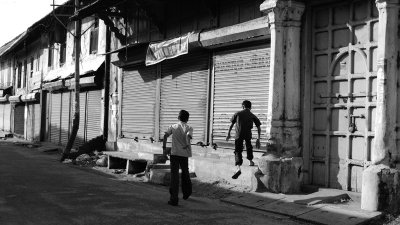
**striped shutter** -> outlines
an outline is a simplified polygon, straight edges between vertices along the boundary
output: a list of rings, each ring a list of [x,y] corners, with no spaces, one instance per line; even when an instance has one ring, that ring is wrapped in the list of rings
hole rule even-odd
[[[61,136],[61,144],[65,146],[67,144],[69,136],[70,128],[70,117],[71,119],[70,113],[71,105],[70,107],[71,97],[71,92],[69,91],[62,93],[61,115],[61,126],[60,130]]]
[[[157,76],[157,70],[155,66],[148,67],[140,66],[142,67],[131,68],[123,71],[123,80],[122,105],[122,115],[121,128],[122,134],[126,137],[134,137],[143,138],[154,137],[155,117],[156,92]]]
[[[163,63],[161,71],[162,76],[161,85],[160,127],[160,137],[164,137],[162,136],[169,126],[178,122],[177,118],[180,110],[184,109],[190,114],[188,123],[194,128],[193,141],[195,143],[199,141],[205,141],[207,124],[206,120],[207,110],[207,84],[209,73],[209,53],[199,53],[198,54],[186,55],[172,60],[168,60]]]
[[[11,132],[11,105],[9,104],[5,104],[4,107],[4,131]]]
[[[87,118],[87,141],[89,141],[94,138],[100,135],[101,135],[101,110],[102,112],[101,95],[102,91],[100,90],[90,90],[92,91],[88,91],[87,102],[87,111],[88,109]]]
[[[0,104],[0,130],[4,130],[4,123],[5,117],[4,119],[5,113],[4,114],[5,104]]]
[[[61,120],[61,98],[62,94],[60,93],[52,93],[51,96],[51,102],[50,129],[50,141],[58,144],[60,141],[60,131],[61,123],[60,118]]]
[[[25,104],[18,104],[20,105],[16,105],[15,109],[14,120],[14,133],[20,135],[24,136],[24,130],[25,120],[24,118]]]
[[[265,133],[266,127],[269,90],[269,55],[270,51],[269,46],[260,46],[234,50],[216,53],[213,58],[214,64],[214,82],[213,105],[213,119],[212,136],[213,142],[219,146],[234,147],[234,142],[230,140],[229,145],[225,140],[230,124],[230,119],[234,113],[242,109],[241,104],[243,100],[248,100],[252,102],[252,111],[260,120],[262,124],[261,129],[261,146],[266,146],[266,137]],[[253,132],[253,138],[257,138],[257,130],[254,125]],[[235,136],[234,128],[231,133],[232,137]]]
[[[86,135],[85,134],[85,129],[86,123],[85,125],[86,119],[86,98],[87,92],[83,91],[84,92],[80,92],[80,111],[79,128],[74,143],[74,148],[76,148],[84,144]],[[71,125],[70,131],[72,131],[73,120],[75,108],[74,103],[75,105],[75,94],[73,91],[71,94],[71,102],[72,100],[71,107],[71,120],[70,127]]]
[[[33,127],[34,127],[33,131],[34,133],[34,137],[33,137],[35,141],[40,141],[41,122],[41,108],[40,104],[34,104],[34,116]]]

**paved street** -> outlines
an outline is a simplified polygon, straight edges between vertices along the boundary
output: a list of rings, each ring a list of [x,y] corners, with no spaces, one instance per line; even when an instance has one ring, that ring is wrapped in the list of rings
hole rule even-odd
[[[120,181],[109,175],[90,169],[67,164],[62,164],[57,161],[57,154],[42,153],[36,150],[8,143],[0,142],[0,225],[55,224],[59,225],[66,224],[104,224],[108,225],[117,224],[121,225],[128,224],[260,224],[300,224],[300,221],[294,221],[287,217],[227,204],[220,201],[197,197],[193,197],[186,201],[181,200],[179,207],[173,207],[166,204],[168,197],[168,191],[166,187],[140,183]]]

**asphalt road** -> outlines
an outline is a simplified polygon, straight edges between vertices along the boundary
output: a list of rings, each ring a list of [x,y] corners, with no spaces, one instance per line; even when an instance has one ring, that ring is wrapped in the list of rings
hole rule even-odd
[[[150,185],[145,183],[130,182],[118,180],[111,176],[95,170],[57,162],[58,155],[39,152],[37,150],[15,145],[11,143],[0,142],[0,225],[61,225],[66,224],[70,225],[77,224],[115,225],[136,224],[205,224],[209,225],[220,224],[264,224],[268,225],[281,224],[300,224],[287,217],[227,204],[206,198],[192,197],[188,201],[180,200],[180,206],[174,207],[167,204],[169,195],[166,187]]]

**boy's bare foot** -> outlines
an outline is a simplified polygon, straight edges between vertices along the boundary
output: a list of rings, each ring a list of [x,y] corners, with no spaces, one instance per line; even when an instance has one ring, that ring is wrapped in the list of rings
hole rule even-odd
[[[241,170],[238,170],[232,177],[232,179],[237,179],[241,174]]]

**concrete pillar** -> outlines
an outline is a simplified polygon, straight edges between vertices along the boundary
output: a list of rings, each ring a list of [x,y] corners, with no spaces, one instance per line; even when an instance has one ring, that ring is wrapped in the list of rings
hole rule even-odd
[[[398,34],[399,12],[400,0],[376,0],[376,4],[379,11],[378,49],[377,87],[377,98],[375,130],[375,141],[371,151],[371,160],[373,164],[363,172],[362,189],[361,208],[367,210],[373,211],[380,210],[379,206],[384,205],[380,200],[383,199],[381,195],[383,194],[381,188],[383,182],[380,175],[383,170],[388,168],[391,160],[395,160],[397,155],[396,144],[396,134],[397,94],[398,58]]]
[[[299,140],[301,131],[300,126],[300,110],[300,35],[301,17],[304,11],[304,3],[290,0],[267,0],[260,5],[260,10],[268,16],[271,35],[270,83],[268,113],[267,133],[269,137],[276,140],[276,148],[280,154],[289,157],[298,156],[300,152],[299,150],[300,146]]]
[[[371,156],[371,161],[375,164],[383,164],[388,165],[389,161],[389,152],[396,154],[396,128],[397,96],[397,78],[399,70],[397,67],[398,65],[398,41],[399,5],[399,0],[377,0],[376,2],[379,12],[378,51],[377,86],[377,101],[375,131],[375,144],[372,149]]]

